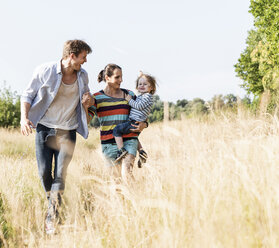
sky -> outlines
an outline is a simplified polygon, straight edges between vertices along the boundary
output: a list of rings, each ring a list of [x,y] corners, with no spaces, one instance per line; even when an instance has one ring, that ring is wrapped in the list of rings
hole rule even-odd
[[[93,51],[87,58],[88,62],[83,67],[89,73],[89,86],[92,93],[98,91],[104,87],[104,83],[97,83],[98,73],[109,63],[116,63],[122,67],[123,81],[121,87],[135,91],[135,81],[140,70],[155,76],[158,84],[157,92],[161,100],[175,102],[182,99],[191,100],[198,97],[208,101],[216,94],[232,94],[242,97],[247,93],[240,87],[241,80],[235,76],[234,66],[246,46],[247,32],[253,28],[253,18],[249,12],[250,0],[244,0],[145,0],[138,1],[130,0],[75,0],[24,0],[0,0],[0,86],[5,84],[20,95],[27,86],[36,66],[51,61],[57,61],[61,59],[64,41],[71,39],[82,39],[90,45]]]

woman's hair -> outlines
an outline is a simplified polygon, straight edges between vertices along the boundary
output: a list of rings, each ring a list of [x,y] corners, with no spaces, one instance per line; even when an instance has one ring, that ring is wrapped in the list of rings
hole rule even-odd
[[[63,59],[67,58],[70,54],[74,53],[76,57],[77,56],[83,51],[86,51],[88,54],[92,52],[92,50],[90,46],[85,42],[81,40],[69,40],[64,43],[63,54]]]
[[[121,67],[115,64],[108,64],[98,75],[98,79],[97,79],[99,83],[103,81],[105,81],[105,76],[111,77],[113,74],[115,69],[123,70],[121,68]]]
[[[149,81],[149,83],[152,88],[152,91],[151,89],[150,94],[154,95],[156,91],[156,87],[157,83],[155,77],[151,76],[151,75],[140,72],[140,74],[136,81],[136,89],[138,89],[138,85],[139,81],[140,78],[145,77],[147,81],[148,83]]]

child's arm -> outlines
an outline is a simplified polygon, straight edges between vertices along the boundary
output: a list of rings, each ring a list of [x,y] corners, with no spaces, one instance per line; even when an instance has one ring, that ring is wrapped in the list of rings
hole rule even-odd
[[[142,110],[148,108],[146,107],[151,107],[153,103],[153,96],[150,94],[146,94],[142,95],[142,97],[137,97],[136,101],[131,98],[129,101],[129,105],[134,108],[138,110]]]
[[[132,98],[133,97],[129,94],[125,95],[125,100],[127,100],[129,102]]]

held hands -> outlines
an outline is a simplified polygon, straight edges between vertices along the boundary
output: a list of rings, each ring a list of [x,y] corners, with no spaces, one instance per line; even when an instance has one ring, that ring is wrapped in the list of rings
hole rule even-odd
[[[22,134],[27,136],[32,133],[32,128],[35,128],[35,126],[29,119],[25,118],[21,120],[21,132]]]
[[[83,107],[87,109],[91,106],[95,104],[95,99],[91,96],[90,92],[87,92],[83,94],[82,99],[82,103]]]

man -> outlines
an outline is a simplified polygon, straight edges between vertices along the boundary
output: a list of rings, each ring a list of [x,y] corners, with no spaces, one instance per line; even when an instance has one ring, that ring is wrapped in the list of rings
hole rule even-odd
[[[40,178],[42,182],[49,204],[46,219],[46,232],[50,234],[54,232],[54,222],[57,217],[58,211],[58,207],[61,202],[61,195],[64,191],[67,168],[72,158],[76,140],[76,131],[86,139],[88,136],[87,117],[82,104],[82,97],[85,92],[89,92],[87,72],[80,66],[87,61],[87,54],[92,52],[90,46],[82,40],[70,40],[64,43],[63,55],[62,59],[57,62],[48,63],[40,66],[35,70],[31,81],[21,97],[21,131],[23,135],[28,135],[32,132],[32,128],[36,128],[36,136],[35,140],[37,164]],[[55,162],[52,177],[52,163],[53,157]]]

